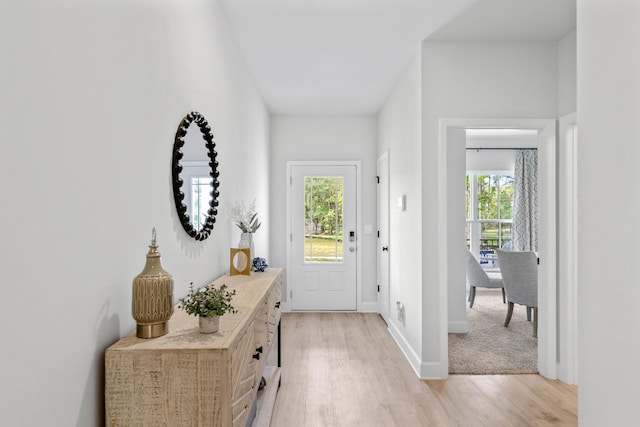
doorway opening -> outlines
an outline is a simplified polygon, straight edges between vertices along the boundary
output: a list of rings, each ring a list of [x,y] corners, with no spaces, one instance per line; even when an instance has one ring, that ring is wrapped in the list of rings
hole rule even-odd
[[[541,375],[550,378],[556,378],[556,174],[556,120],[526,119],[442,119],[440,123],[439,151],[443,156],[443,168],[439,173],[439,195],[444,204],[439,211],[438,216],[442,232],[438,236],[438,244],[443,252],[443,264],[438,271],[440,290],[448,299],[445,321],[440,324],[440,338],[447,342],[448,332],[467,332],[469,327],[466,317],[466,281],[464,265],[466,256],[465,233],[464,199],[458,196],[464,189],[466,138],[466,129],[524,129],[535,130],[537,134],[536,146],[539,160],[539,216],[540,222],[538,251],[540,260],[538,294],[538,303],[541,308],[538,329],[538,369]],[[448,349],[446,345],[441,350],[441,358],[448,371]]]
[[[465,248],[469,251],[465,256],[466,278],[466,302],[465,319],[470,326],[467,334],[449,334],[449,372],[459,374],[529,374],[538,372],[537,355],[537,341],[533,333],[534,318],[524,306],[516,305],[507,328],[503,327],[509,307],[506,300],[509,295],[502,283],[502,270],[499,264],[497,251],[537,251],[538,206],[537,181],[537,149],[538,131],[534,129],[466,129],[465,178]],[[537,285],[534,281],[535,288],[529,291],[535,299]]]

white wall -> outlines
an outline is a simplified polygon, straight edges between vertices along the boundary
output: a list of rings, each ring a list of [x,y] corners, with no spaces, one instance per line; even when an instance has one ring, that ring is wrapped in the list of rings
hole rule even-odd
[[[471,150],[466,150],[466,167],[467,171],[513,171],[514,167],[515,150],[483,150],[479,151]]]
[[[466,151],[466,169],[478,171],[513,171],[515,158],[515,148],[527,148],[536,146],[538,142],[538,134],[533,134],[503,135],[505,134],[481,135],[467,134],[466,139],[466,146],[470,148],[501,148],[498,150],[474,150],[470,149]],[[514,150],[510,150],[507,148],[514,148]]]
[[[576,46],[576,31],[574,30],[558,42],[558,82],[557,86],[558,98],[558,112],[557,117],[561,117],[571,113],[576,112],[577,99],[576,94],[577,87],[576,82],[577,51]]]
[[[640,207],[640,194],[638,187],[637,161],[640,156],[640,129],[637,125],[640,109],[640,52],[637,47],[640,36],[640,3],[626,0],[582,0],[577,3],[578,138],[578,212],[579,376],[579,418],[581,426],[633,426],[638,424],[637,398],[640,373],[636,367],[640,359],[638,302],[640,298],[638,282],[638,245],[640,230],[637,226]]]
[[[389,151],[390,168],[389,172],[390,206],[389,220],[390,258],[390,293],[391,309],[389,323],[389,328],[414,367],[415,371],[419,371],[422,342],[422,302],[420,296],[422,292],[422,272],[418,267],[422,262],[420,235],[422,226],[421,183],[421,167],[420,163],[421,143],[420,136],[421,128],[420,119],[421,103],[420,99],[421,75],[420,55],[417,51],[416,56],[381,110],[378,117],[378,155]],[[394,310],[396,301],[401,301],[405,307],[405,323],[398,321]],[[407,196],[406,211],[399,211],[395,206],[395,199],[403,194]]]
[[[362,116],[343,116],[339,117],[323,116],[273,116],[271,123],[271,144],[270,151],[271,183],[270,187],[271,225],[270,251],[272,258],[267,262],[271,265],[286,268],[286,229],[286,161],[361,160],[362,194],[362,224],[376,228],[376,117]],[[377,311],[376,252],[376,237],[374,233],[361,235],[362,282],[361,299],[358,304],[360,310]],[[286,288],[283,293],[288,294]]]
[[[3,332],[2,362],[0,366],[0,409],[3,425],[93,426],[103,422],[104,349],[135,328],[131,313],[131,283],[144,265],[152,228],[156,226],[163,265],[175,278],[174,299],[185,295],[189,281],[202,284],[227,270],[231,228],[223,209],[210,238],[202,243],[188,239],[176,216],[171,187],[171,152],[175,131],[182,117],[193,109],[205,115],[213,128],[220,164],[221,208],[232,198],[257,199],[262,221],[268,224],[268,115],[240,59],[217,1],[66,1],[32,0],[3,3],[0,15],[0,49],[2,60],[0,111],[3,147],[0,176],[4,204],[0,214],[0,286],[4,303],[0,316]],[[269,254],[261,233],[256,237],[258,253]]]
[[[445,118],[554,118],[557,113],[557,51],[555,43],[475,42],[440,42],[424,41],[422,51],[422,180],[423,228],[422,232],[423,258],[422,268],[423,274],[423,376],[446,376],[446,339],[440,337],[441,323],[453,320],[448,318],[441,304],[447,297],[440,294],[440,283],[443,278],[450,284],[464,284],[464,253],[462,245],[458,259],[449,259],[453,265],[443,266],[442,257],[443,249],[438,247],[438,234],[441,227],[438,218],[439,204],[447,201],[441,200],[438,190],[443,154],[439,150],[439,120]],[[452,241],[463,240],[465,230],[459,230],[457,224],[450,223],[446,233]],[[450,156],[454,150],[464,150],[464,144],[459,147],[447,147]],[[454,306],[451,311],[458,313]]]

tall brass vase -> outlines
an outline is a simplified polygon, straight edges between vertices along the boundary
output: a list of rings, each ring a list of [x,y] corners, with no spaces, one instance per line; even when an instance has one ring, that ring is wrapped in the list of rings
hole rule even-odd
[[[155,338],[168,333],[168,322],[173,312],[173,277],[163,269],[160,259],[160,254],[157,250],[154,228],[150,248],[146,258],[146,264],[142,272],[133,279],[132,296],[132,316],[137,322],[136,336],[142,338]]]

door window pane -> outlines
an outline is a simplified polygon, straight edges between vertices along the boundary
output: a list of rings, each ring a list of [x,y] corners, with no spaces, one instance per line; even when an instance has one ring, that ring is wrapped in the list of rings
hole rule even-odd
[[[305,250],[304,254],[305,262],[343,262],[343,246],[342,242],[343,230],[343,177],[305,177],[305,217],[304,226]]]

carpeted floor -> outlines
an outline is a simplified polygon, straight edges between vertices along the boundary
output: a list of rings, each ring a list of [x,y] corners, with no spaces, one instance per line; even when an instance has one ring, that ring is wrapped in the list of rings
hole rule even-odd
[[[522,374],[537,373],[537,339],[533,337],[533,323],[526,320],[526,310],[524,306],[515,305],[512,319],[507,329],[503,326],[508,306],[502,302],[501,290],[485,289],[478,289],[473,309],[467,308],[468,317],[470,324],[470,332],[466,334],[449,334],[449,373],[454,374]]]

